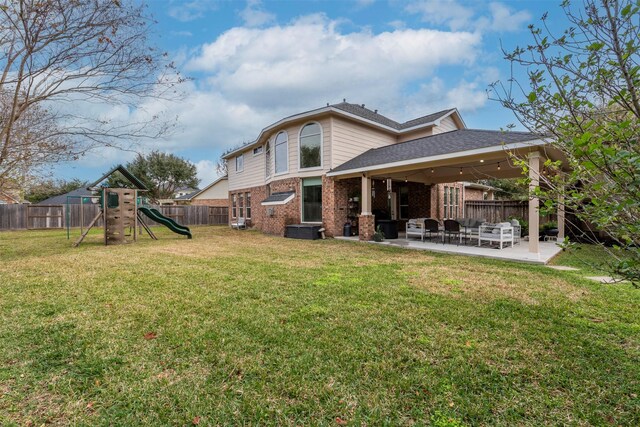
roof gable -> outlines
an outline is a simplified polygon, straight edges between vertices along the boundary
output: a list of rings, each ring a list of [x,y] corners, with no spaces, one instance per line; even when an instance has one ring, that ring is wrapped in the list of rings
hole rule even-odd
[[[228,179],[228,175],[225,175],[218,178],[211,183],[200,190],[195,191],[189,194],[184,195],[177,198],[177,200],[191,200],[195,197],[203,193],[220,182]]]

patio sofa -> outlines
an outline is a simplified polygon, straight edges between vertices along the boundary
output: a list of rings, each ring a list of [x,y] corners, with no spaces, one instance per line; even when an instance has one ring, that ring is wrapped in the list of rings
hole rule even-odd
[[[478,246],[481,246],[483,241],[486,241],[490,243],[498,243],[501,250],[505,243],[511,243],[512,248],[514,244],[514,229],[510,222],[502,222],[504,223],[490,224],[484,224],[479,227],[478,238]]]
[[[479,231],[479,227],[487,221],[483,218],[484,219],[466,218],[459,218],[455,220],[463,227],[464,234],[465,233],[464,237],[469,238],[474,238],[478,236]]]

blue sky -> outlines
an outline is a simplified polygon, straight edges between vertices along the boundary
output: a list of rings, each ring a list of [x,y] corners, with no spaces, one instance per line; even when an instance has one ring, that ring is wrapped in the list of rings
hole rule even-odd
[[[194,79],[183,87],[184,94],[179,102],[151,102],[143,108],[154,111],[163,109],[178,117],[179,126],[171,136],[140,147],[141,152],[156,149],[175,153],[195,163],[203,186],[215,178],[214,164],[224,150],[243,142],[254,140],[262,128],[283,117],[343,100],[363,104],[399,122],[446,108],[457,107],[469,128],[498,129],[516,121],[513,115],[488,98],[486,92],[492,81],[509,79],[510,67],[500,51],[501,44],[509,50],[529,42],[528,24],[537,23],[544,12],[549,11],[549,25],[559,33],[565,26],[564,15],[558,1],[371,0],[337,1],[318,0],[290,1],[150,0],[149,10],[158,22],[153,39],[160,48],[167,51],[183,73]],[[134,153],[102,149],[74,162],[59,165],[54,171],[56,177],[93,180],[112,165],[129,161]]]

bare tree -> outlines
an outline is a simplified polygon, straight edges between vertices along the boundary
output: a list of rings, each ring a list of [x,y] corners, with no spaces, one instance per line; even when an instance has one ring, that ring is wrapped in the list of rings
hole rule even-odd
[[[164,54],[150,45],[149,36],[153,21],[147,14],[145,6],[132,0],[0,0],[0,121],[0,189],[4,180],[14,177],[20,171],[43,164],[77,157],[98,146],[131,148],[143,138],[160,137],[172,126],[158,113],[147,113],[141,108],[146,100],[171,97],[182,78]],[[132,119],[116,119],[111,108],[122,108]]]

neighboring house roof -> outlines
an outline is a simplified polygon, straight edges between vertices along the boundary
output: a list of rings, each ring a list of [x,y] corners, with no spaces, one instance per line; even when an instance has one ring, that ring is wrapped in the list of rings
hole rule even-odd
[[[88,185],[87,188],[95,187],[111,175],[117,171],[119,172],[138,189],[145,190],[149,189],[136,177],[132,174],[122,165],[118,165],[94,182]]]
[[[507,132],[487,130],[465,129],[460,129],[378,148],[369,150],[333,169],[327,175],[338,175],[342,172],[349,171],[351,172],[366,168],[406,161],[480,149],[499,146],[506,144],[540,141],[540,136],[529,132]]]
[[[182,195],[173,199],[177,200],[191,200],[193,196],[194,196],[201,191],[199,190],[186,194]]]
[[[271,205],[278,205],[285,204],[291,200],[292,200],[295,195],[295,192],[277,192],[272,194],[261,202],[261,204],[266,206]]]
[[[189,194],[181,196],[175,199],[176,200],[191,200],[220,182],[228,179],[228,178],[227,174],[223,176],[218,178],[211,183],[200,190],[197,190]]]
[[[455,113],[462,123],[462,120],[456,108],[450,109],[431,114],[402,123],[397,122],[382,115],[373,110],[368,109],[363,105],[342,102],[342,103],[335,104],[286,117],[262,129],[257,138],[253,141],[243,145],[223,155],[224,160],[236,155],[261,142],[262,137],[267,133],[292,121],[313,117],[325,113],[332,113],[344,116],[385,130],[394,134],[401,134],[425,127],[433,126],[438,124],[440,120]]]
[[[63,194],[51,197],[42,201],[38,202],[37,205],[60,205],[68,203],[71,204],[81,204],[81,198],[84,198],[93,196],[93,192],[85,188],[79,188]]]
[[[477,189],[485,191],[493,191],[497,190],[496,188],[491,186],[479,183],[469,182],[464,182],[464,187],[467,188]]]

